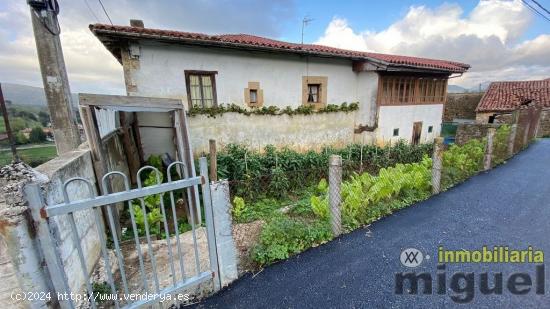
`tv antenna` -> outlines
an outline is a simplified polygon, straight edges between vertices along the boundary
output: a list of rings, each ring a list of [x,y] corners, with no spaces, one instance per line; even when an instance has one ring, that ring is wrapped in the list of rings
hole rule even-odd
[[[303,46],[304,40],[304,29],[310,22],[314,20],[315,19],[309,18],[307,16],[303,18],[302,23],[301,39],[301,43]]]

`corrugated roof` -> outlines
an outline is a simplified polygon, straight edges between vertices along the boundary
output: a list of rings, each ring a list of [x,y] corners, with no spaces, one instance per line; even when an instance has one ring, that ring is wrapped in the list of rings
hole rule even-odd
[[[391,66],[401,66],[418,68],[442,71],[452,73],[463,73],[471,67],[467,64],[452,61],[404,56],[356,51],[336,48],[322,45],[310,44],[302,44],[286,42],[247,34],[233,34],[211,35],[199,33],[177,31],[114,25],[98,24],[93,24],[89,26],[91,31],[98,37],[105,36],[138,37],[142,38],[180,40],[188,42],[207,43],[218,45],[230,44],[243,48],[248,48],[252,47],[257,48],[274,49],[291,52],[304,52],[326,56],[332,56],[348,58],[355,58],[381,62]]]
[[[540,107],[550,107],[550,79],[543,80],[523,81],[504,81],[491,83],[489,87],[478,105],[476,111],[482,112],[487,111],[509,111],[517,109],[521,104],[533,101]]]

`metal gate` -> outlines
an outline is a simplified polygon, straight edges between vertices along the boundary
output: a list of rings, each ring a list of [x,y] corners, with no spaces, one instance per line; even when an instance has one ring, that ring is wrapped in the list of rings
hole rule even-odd
[[[105,267],[107,282],[112,296],[109,302],[116,308],[134,308],[159,303],[166,299],[165,295],[174,295],[200,283],[212,281],[215,290],[219,289],[218,263],[215,240],[211,197],[206,158],[200,158],[200,176],[173,180],[170,173],[175,169],[184,167],[184,162],[174,162],[167,167],[167,182],[161,183],[159,170],[151,166],[142,167],[137,174],[138,188],[130,190],[128,178],[125,174],[116,171],[106,174],[102,179],[103,192],[108,192],[108,184],[114,177],[121,177],[125,185],[125,191],[96,196],[93,185],[89,180],[82,178],[73,178],[66,181],[63,186],[64,203],[53,205],[45,205],[38,184],[27,185],[26,191],[30,206],[33,210],[33,217],[38,224],[37,229],[47,266],[56,293],[80,293],[70,289],[67,278],[70,274],[66,273],[57,249],[57,243],[51,223],[52,217],[65,216],[69,223],[72,240],[76,249],[81,270],[86,282],[85,287],[90,307],[96,308],[94,288],[90,279],[90,272],[78,232],[75,214],[87,210],[93,211]],[[192,198],[192,191],[197,192],[200,185],[204,209],[209,262],[207,269],[201,269],[197,238],[197,230],[200,223],[195,221],[195,211],[189,209],[192,238],[192,253],[194,257],[194,272],[187,271],[180,241],[180,233],[178,225],[174,192],[182,189],[186,192],[188,201]],[[118,202],[128,205],[134,237],[133,241],[138,255],[140,284],[137,289],[129,284],[124,263],[124,253],[121,247],[121,240],[116,233],[112,210]],[[151,228],[147,219],[147,208],[145,204],[145,197],[160,195],[160,209],[165,236],[165,240],[168,251],[170,283],[164,287],[159,283],[157,259],[151,237]],[[67,186],[74,182],[85,182],[90,193],[90,198],[71,202],[67,192]],[[144,217],[142,223],[145,227],[145,237],[141,240],[136,222],[136,215],[132,202],[139,201],[138,206]],[[147,169],[156,174],[157,184],[143,187],[140,175]],[[109,225],[115,256],[112,260],[107,248],[106,233],[103,218],[104,214]],[[73,298],[59,300],[59,304],[65,308],[73,308],[77,305]],[[175,242],[170,232],[168,218],[169,210],[173,221],[173,230],[175,230]],[[111,268],[114,263],[118,263],[119,274],[117,282]],[[170,207],[165,207],[163,194],[169,194]],[[147,294],[147,297],[129,296],[136,293]],[[197,199],[196,210],[200,212],[200,204]],[[146,248],[142,251],[142,242],[146,242]],[[188,203],[190,209],[194,203]]]

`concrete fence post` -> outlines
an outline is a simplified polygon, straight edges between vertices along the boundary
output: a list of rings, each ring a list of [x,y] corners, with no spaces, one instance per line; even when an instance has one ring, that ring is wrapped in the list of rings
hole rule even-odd
[[[442,171],[443,143],[444,138],[440,137],[435,137],[434,144],[432,160],[432,194],[436,194],[440,193],[441,187],[441,175]]]
[[[211,189],[213,216],[217,251],[221,285],[222,287],[226,286],[238,278],[238,271],[237,267],[238,261],[237,252],[232,232],[232,221],[229,184],[227,180],[223,180],[218,182],[214,182],[210,184]]]
[[[484,171],[488,171],[491,167],[493,150],[493,144],[494,136],[496,132],[496,128],[490,128],[488,129],[487,138],[487,143],[485,151],[484,166]]]
[[[342,233],[341,214],[341,194],[342,172],[342,160],[341,156],[335,155],[331,155],[329,162],[329,202],[331,217],[331,223],[333,235],[336,237]]]
[[[512,157],[514,154],[514,148],[517,131],[517,124],[512,124],[510,128],[510,131],[507,143],[507,149],[508,157]]]

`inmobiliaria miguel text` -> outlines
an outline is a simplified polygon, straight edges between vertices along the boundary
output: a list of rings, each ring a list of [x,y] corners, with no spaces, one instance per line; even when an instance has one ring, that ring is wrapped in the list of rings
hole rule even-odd
[[[419,284],[422,284],[422,294],[429,295],[436,293],[441,296],[447,294],[447,286],[454,293],[449,297],[456,303],[470,303],[476,294],[476,287],[482,295],[501,295],[506,292],[516,295],[525,295],[531,293],[541,295],[545,293],[545,268],[543,251],[534,249],[530,246],[525,250],[512,250],[505,246],[495,246],[492,250],[485,246],[480,250],[446,250],[442,247],[438,247],[438,260],[437,271],[434,279],[431,273],[425,272],[420,273],[412,272],[395,273],[395,294],[403,294],[407,286],[409,294],[417,295],[419,290]],[[533,264],[533,272],[516,272],[505,275],[501,272],[484,272],[477,274],[473,272],[455,272],[449,275],[446,270],[447,263],[485,263],[489,269],[490,264],[497,265],[497,263],[520,263]]]

